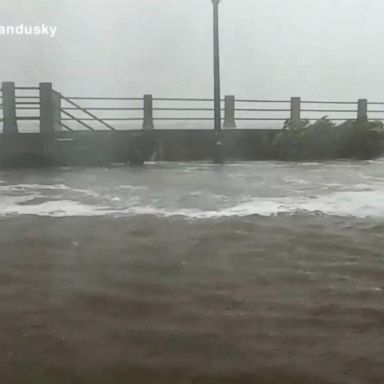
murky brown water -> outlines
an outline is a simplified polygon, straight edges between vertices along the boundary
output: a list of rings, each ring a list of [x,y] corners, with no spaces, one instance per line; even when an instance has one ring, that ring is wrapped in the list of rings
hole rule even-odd
[[[296,383],[382,383],[384,376],[384,256],[384,226],[380,219],[364,219],[297,214],[271,217],[237,217],[191,221],[181,217],[159,218],[153,216],[73,218],[55,218],[27,216],[0,219],[0,383]]]

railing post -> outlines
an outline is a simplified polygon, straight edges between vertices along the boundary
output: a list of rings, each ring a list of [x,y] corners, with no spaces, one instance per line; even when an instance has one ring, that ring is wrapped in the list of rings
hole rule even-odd
[[[225,115],[223,127],[226,128],[236,128],[235,115],[235,96],[231,95],[227,96],[225,96],[225,108],[224,106],[225,111]]]
[[[61,124],[61,94],[58,92],[53,90],[52,93],[52,101],[53,107],[54,113],[53,111],[54,117],[54,130],[57,131],[62,131],[63,129],[62,125]]]
[[[52,88],[52,83],[39,83],[40,105],[40,133],[53,133],[55,129],[55,116],[53,100],[52,93],[53,93]]]
[[[3,134],[11,134],[18,133],[17,121],[16,112],[15,87],[15,83],[11,82],[3,82],[2,85],[3,112]]]
[[[368,103],[367,99],[359,99],[358,101],[358,105],[357,118],[358,122],[365,123],[368,121]]]
[[[153,100],[152,95],[144,95],[144,100],[143,98],[144,104],[144,114],[143,129],[146,130],[150,130],[154,129],[153,116]]]
[[[301,117],[301,98],[299,97],[292,97],[291,100],[291,108],[290,106],[291,112],[290,110],[291,115],[290,117],[291,123],[293,127],[297,127],[300,125]]]

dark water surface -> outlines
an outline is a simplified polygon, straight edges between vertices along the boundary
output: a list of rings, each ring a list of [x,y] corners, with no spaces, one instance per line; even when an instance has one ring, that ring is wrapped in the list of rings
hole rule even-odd
[[[366,162],[341,162],[294,164],[268,162],[232,164],[221,167],[204,164],[151,164],[142,169],[121,167],[109,169],[56,169],[0,172],[0,383],[362,383],[384,383],[384,160]]]

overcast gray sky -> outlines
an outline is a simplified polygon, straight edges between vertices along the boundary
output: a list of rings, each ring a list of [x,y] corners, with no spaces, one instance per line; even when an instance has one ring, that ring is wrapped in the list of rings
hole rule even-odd
[[[0,25],[35,24],[45,23],[59,27],[55,38],[40,37],[0,36],[1,59],[0,70],[2,80],[15,81],[19,84],[34,85],[41,81],[52,81],[57,89],[70,95],[128,95],[133,96],[151,93],[157,96],[212,96],[212,6],[209,0],[1,0],[0,7]],[[222,0],[220,7],[222,86],[223,94],[234,94],[238,97],[267,98],[281,98],[300,95],[304,98],[353,99],[364,97],[378,101],[384,100],[384,0]]]

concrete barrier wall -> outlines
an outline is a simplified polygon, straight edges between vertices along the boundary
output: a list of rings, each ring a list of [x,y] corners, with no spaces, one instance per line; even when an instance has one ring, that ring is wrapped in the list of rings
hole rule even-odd
[[[212,161],[212,156],[214,145],[214,132],[207,130],[157,130],[141,131],[127,131],[111,132],[107,131],[91,132],[56,132],[56,134],[34,134],[0,135],[0,166],[5,167],[22,166],[61,165],[107,165],[115,163],[128,163],[142,160],[169,161]],[[223,137],[224,159],[228,161],[233,160],[260,160],[273,159],[272,142],[279,130],[233,130],[223,130]]]

